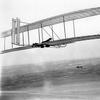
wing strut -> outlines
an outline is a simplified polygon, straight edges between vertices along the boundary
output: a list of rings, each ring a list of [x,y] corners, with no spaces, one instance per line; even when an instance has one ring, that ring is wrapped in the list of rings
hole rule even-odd
[[[41,42],[40,37],[40,29],[38,27],[38,32],[39,44]]]
[[[63,22],[64,32],[65,40],[66,38],[66,26],[64,16],[63,17]]]
[[[74,38],[76,36],[75,33],[75,20],[71,21],[73,22],[73,30]]]
[[[42,43],[43,41],[43,32],[42,23],[41,25],[41,33]]]
[[[29,26],[27,26],[27,30],[28,40],[28,45],[30,45],[30,39],[29,30]]]
[[[6,48],[6,36],[4,39],[4,51]]]

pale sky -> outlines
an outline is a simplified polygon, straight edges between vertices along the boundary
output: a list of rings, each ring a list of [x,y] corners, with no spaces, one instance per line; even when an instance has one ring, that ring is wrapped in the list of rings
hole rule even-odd
[[[11,26],[11,18],[15,18],[18,17],[23,21],[28,22],[32,22],[42,19],[57,15],[65,13],[72,11],[74,11],[87,8],[98,7],[100,6],[100,0],[0,0],[0,5],[1,3],[0,10],[1,14],[0,23],[1,21],[0,26],[0,32],[4,31],[10,28]]]
[[[14,18],[19,17],[21,20],[22,21],[31,23],[32,22],[40,20],[46,18],[69,12],[84,9],[98,7],[100,7],[100,0],[0,0],[0,13],[1,11],[0,20],[0,33],[11,28],[11,19]],[[98,54],[100,57],[100,52],[99,54],[100,48],[100,42],[99,40],[92,42],[91,42],[88,48],[83,42],[84,48],[81,44],[71,45],[67,47],[69,47],[68,50],[67,49],[59,49],[55,49],[54,55],[51,49],[46,50],[45,48],[43,52],[39,51],[41,50],[39,49],[31,50],[24,52],[23,52],[20,54],[18,52],[16,53],[13,55],[13,53],[2,55],[3,63],[6,62],[6,65],[16,64],[16,59],[18,59],[20,55],[21,59],[24,59],[23,62],[18,61],[17,63],[19,63],[20,62],[22,64],[29,59],[29,63],[33,63],[32,59],[37,60],[33,62],[36,62],[40,60],[43,61],[47,60],[48,61],[53,58],[56,59],[58,59],[57,55],[59,55],[61,59],[66,59],[70,58],[69,59],[76,57],[78,53],[78,58],[83,57],[84,59],[85,55],[84,57],[85,51],[87,56],[87,57],[92,56],[92,55],[98,57]],[[97,17],[92,17],[89,19],[76,20],[76,32],[78,35],[83,34],[83,35],[85,34],[92,33],[90,34],[96,33],[100,33],[100,20],[100,16],[95,16]],[[49,57],[47,57],[49,50],[51,50],[52,52],[51,56]],[[68,24],[69,34],[71,31],[70,24]],[[58,52],[59,50],[59,54],[56,54],[56,50]],[[76,47],[81,48],[80,51]],[[76,51],[76,53],[74,52],[73,51],[74,48]],[[64,52],[66,55],[66,57],[64,57]],[[17,55],[16,58],[14,56],[15,54]],[[95,49],[91,50],[89,50],[93,48]],[[41,52],[41,58],[40,56],[40,52]],[[85,23],[88,23],[86,26]],[[97,47],[97,49],[94,48]],[[88,28],[90,29],[85,29]],[[67,50],[67,54],[66,51],[66,50]],[[98,21],[99,23],[97,23]],[[91,28],[90,26],[91,24]],[[99,43],[99,47],[98,45]],[[10,56],[10,60],[9,58]],[[84,49],[85,48],[87,49]],[[72,55],[74,56],[71,56]],[[26,57],[28,58],[25,58]]]

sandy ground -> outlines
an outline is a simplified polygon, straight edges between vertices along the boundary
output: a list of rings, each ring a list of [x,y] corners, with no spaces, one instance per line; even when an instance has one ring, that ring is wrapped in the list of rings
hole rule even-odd
[[[64,63],[46,64],[48,67],[52,66],[52,67],[45,70],[43,73],[43,71],[39,73],[39,76],[35,75],[35,79],[32,75],[28,75],[31,73],[28,73],[25,75],[23,77],[17,74],[14,74],[15,71],[9,71],[12,72],[12,75],[9,75],[9,77],[7,77],[9,72],[8,70],[7,74],[1,75],[3,76],[2,83],[3,83],[2,87],[4,90],[3,92],[2,90],[2,95],[0,100],[100,100],[100,63],[100,59],[95,59],[97,60],[93,60],[77,61],[77,62],[75,61],[67,63]],[[83,67],[81,68],[77,68],[80,64]],[[17,78],[13,76],[16,75],[17,77]],[[35,81],[33,81],[34,78]],[[24,70],[23,73],[25,72]],[[5,71],[4,69],[3,71]],[[54,66],[54,69],[53,67]],[[10,77],[10,80],[9,78]],[[8,82],[7,80],[8,79]]]
[[[8,92],[8,94],[6,90],[6,92],[2,98],[0,99],[3,100],[100,100],[100,82],[86,82],[88,83],[84,83],[78,84],[80,83],[76,84],[78,83],[75,84],[65,85],[53,87],[45,87],[45,90],[41,90],[41,89],[37,91],[31,90],[33,89],[29,90],[31,89],[28,90],[28,88],[25,92],[25,90],[21,91],[16,91]]]

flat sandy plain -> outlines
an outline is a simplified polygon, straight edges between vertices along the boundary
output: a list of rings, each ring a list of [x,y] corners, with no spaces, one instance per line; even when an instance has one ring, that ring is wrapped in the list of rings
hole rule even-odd
[[[6,66],[2,67],[2,86],[1,84],[2,90],[1,98],[0,100],[100,100],[100,58],[96,58],[94,59],[77,60],[69,61],[52,62],[48,62],[41,66],[42,65],[35,65],[31,64],[27,65],[19,65],[7,67]]]

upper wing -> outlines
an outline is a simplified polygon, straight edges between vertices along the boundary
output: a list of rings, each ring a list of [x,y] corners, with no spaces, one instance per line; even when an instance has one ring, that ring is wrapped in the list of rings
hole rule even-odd
[[[63,19],[65,21],[69,21],[77,19],[79,19],[91,16],[100,15],[100,7],[96,7],[98,8],[93,8],[87,9],[76,11],[69,13],[64,14],[49,18],[42,20],[32,23],[31,23],[27,25],[21,26],[20,29],[20,33],[23,32],[28,31],[26,30],[31,30],[36,29],[41,27],[42,24],[42,28],[43,27],[47,26],[52,25],[63,22]],[[11,35],[11,28],[10,30],[3,32],[0,37],[7,37]]]

